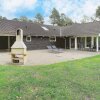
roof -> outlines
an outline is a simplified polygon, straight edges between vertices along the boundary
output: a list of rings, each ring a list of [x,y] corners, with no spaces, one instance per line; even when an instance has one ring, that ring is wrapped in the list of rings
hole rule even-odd
[[[28,22],[15,21],[11,20],[4,20],[0,22],[0,35],[16,35],[16,30],[19,28],[23,29],[24,36],[28,35],[35,36],[48,36],[46,37],[53,36],[88,36],[95,35],[99,35],[100,31],[100,21],[91,22],[87,23],[77,24],[73,24],[69,26],[62,27],[49,25],[44,25],[36,23]]]
[[[62,32],[63,34],[62,33],[63,36],[67,35],[72,36],[70,35],[79,36],[87,36],[96,35],[100,34],[100,22],[99,21],[95,21],[95,22],[84,23],[80,24],[74,24],[70,26],[64,27],[62,28]]]
[[[51,27],[47,25],[48,26],[36,23],[28,22],[15,21],[11,20],[4,20],[0,22],[0,35],[16,35],[16,30],[19,28],[23,29],[24,37],[25,35],[38,36],[59,36],[58,28],[57,30],[56,27],[51,26]],[[48,30],[48,31],[45,30],[41,27],[44,26],[49,29]]]

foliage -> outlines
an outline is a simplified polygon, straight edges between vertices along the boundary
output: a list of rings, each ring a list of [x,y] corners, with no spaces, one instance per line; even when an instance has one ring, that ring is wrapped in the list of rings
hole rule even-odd
[[[53,8],[53,9],[50,16],[51,23],[54,25],[57,24],[58,25],[60,21],[60,15],[56,8]]]
[[[100,19],[100,7],[99,5],[96,11],[96,17]]]
[[[52,25],[57,24],[58,26],[62,26],[71,25],[73,24],[73,21],[63,13],[60,15],[58,11],[54,8],[53,9],[50,16],[51,24],[54,24]]]
[[[18,18],[14,18],[11,20],[18,21],[20,20]]]
[[[19,21],[28,22],[28,18],[25,16],[21,16],[19,19]]]
[[[36,18],[34,22],[36,22],[42,24],[44,23],[44,19],[42,15],[39,13],[37,13],[35,17]]]
[[[7,18],[2,16],[0,16],[0,20],[7,20]]]
[[[81,21],[81,23],[86,23],[90,21],[90,18],[88,16],[84,15]]]
[[[91,17],[91,21],[93,22],[97,21],[96,17],[92,16],[94,17]]]
[[[89,58],[78,60],[65,62],[56,64],[39,66],[0,66],[0,100],[100,100],[100,56],[96,56],[96,57]]]
[[[66,17],[66,16],[63,12],[60,17],[60,21],[59,26],[63,26],[72,25],[73,23],[73,21],[68,17]]]

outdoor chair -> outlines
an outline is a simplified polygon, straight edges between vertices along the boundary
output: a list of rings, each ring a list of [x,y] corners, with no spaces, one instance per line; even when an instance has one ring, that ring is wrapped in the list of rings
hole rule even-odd
[[[47,47],[50,53],[51,52],[56,53],[60,53],[60,51],[58,49],[54,48],[51,46],[47,46]]]
[[[63,52],[64,50],[60,48],[58,48],[54,45],[52,45],[52,48],[56,50],[58,50],[58,52]]]
[[[51,46],[47,46],[47,47],[49,51],[53,51],[52,47]]]

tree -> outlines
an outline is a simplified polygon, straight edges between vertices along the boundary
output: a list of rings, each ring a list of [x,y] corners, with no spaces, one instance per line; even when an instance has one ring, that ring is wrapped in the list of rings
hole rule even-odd
[[[89,22],[90,18],[88,16],[84,15],[81,21],[81,23],[85,23]]]
[[[4,19],[2,18],[4,17],[0,16],[0,20]]]
[[[0,20],[7,20],[7,18],[5,17],[0,16]]]
[[[100,6],[98,6],[98,8],[96,10],[96,17],[100,19]]]
[[[28,18],[25,16],[21,16],[19,19],[19,21],[28,22]]]
[[[44,20],[43,16],[39,13],[37,13],[35,17],[35,22],[42,24],[44,23]]]
[[[11,20],[18,21],[20,20],[18,18],[14,18]]]
[[[55,25],[53,24],[55,24],[59,25],[60,19],[60,15],[58,11],[54,8],[53,9],[50,16],[51,24]]]
[[[62,13],[60,17],[60,24],[58,25],[63,26],[67,25],[66,24],[66,20],[65,22],[66,18],[66,17],[64,13]]]
[[[90,18],[92,22],[93,22],[97,21],[96,17],[92,17]]]
[[[33,21],[30,19],[27,21],[32,23]]]
[[[2,17],[3,20],[7,20],[7,18],[6,17]]]
[[[72,25],[73,23],[73,21],[68,17],[66,17],[66,16],[63,12],[60,17],[60,21],[59,25],[61,26]]]

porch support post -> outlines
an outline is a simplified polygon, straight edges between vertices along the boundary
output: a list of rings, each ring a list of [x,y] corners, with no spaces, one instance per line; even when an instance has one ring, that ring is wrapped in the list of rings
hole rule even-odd
[[[94,44],[94,37],[91,37],[91,48],[93,48]]]
[[[96,52],[100,51],[99,50],[99,37],[97,35],[96,40]]]
[[[75,50],[77,50],[77,37],[75,37]]]
[[[69,49],[71,49],[71,36],[69,39]]]
[[[87,37],[85,37],[85,49],[87,46]]]

